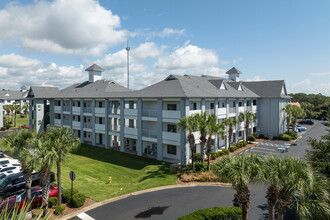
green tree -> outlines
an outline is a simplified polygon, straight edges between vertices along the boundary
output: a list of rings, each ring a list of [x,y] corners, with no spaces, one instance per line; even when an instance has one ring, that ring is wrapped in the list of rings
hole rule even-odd
[[[195,169],[194,164],[194,156],[195,138],[194,133],[197,129],[197,120],[196,115],[190,115],[192,116],[185,117],[180,119],[177,123],[178,128],[180,128],[185,131],[188,131],[188,140],[191,153],[191,157],[193,170]]]
[[[64,160],[67,157],[68,153],[77,148],[80,146],[80,139],[78,138],[74,138],[74,135],[73,130],[65,127],[52,127],[48,133],[48,135],[50,139],[53,144],[53,147],[56,153],[56,158],[57,174],[57,178],[58,188],[61,189],[61,164]],[[58,202],[59,206],[62,202],[62,199],[61,190],[59,190],[58,193]]]
[[[291,109],[291,117],[292,129],[294,132],[295,128],[297,119],[300,118],[304,117],[304,113],[303,109],[297,106],[292,106]]]
[[[26,118],[26,116],[29,111],[29,103],[27,102],[25,102],[22,108],[24,112],[25,116]]]
[[[232,136],[233,134],[233,130],[235,126],[240,122],[233,118],[228,118],[223,120],[223,124],[227,127],[228,137],[228,146],[230,145]]]
[[[244,111],[246,112],[240,112],[239,116],[238,119],[239,117],[239,122],[244,122],[245,134],[245,140],[247,143],[248,139],[247,137],[249,134],[249,129],[251,122],[256,122],[256,114],[249,111]]]
[[[11,133],[4,138],[5,143],[10,147],[13,152],[17,156],[21,163],[22,171],[23,174],[25,178],[25,184],[27,199],[28,202],[31,201],[31,193],[32,177],[32,173],[35,168],[31,162],[33,158],[30,142],[35,137],[35,133],[32,131],[24,129]]]
[[[212,143],[213,141],[212,136],[214,135],[218,136],[217,135],[221,134],[222,137],[224,134],[224,125],[222,124],[218,124],[217,121],[217,116],[214,114],[212,114],[208,116],[207,121],[207,129],[208,133],[207,146],[206,150],[207,148],[206,154],[207,156],[208,170],[210,170],[210,158],[212,150]]]
[[[7,121],[9,124],[9,117],[11,110],[9,105],[4,105],[3,108],[5,111],[7,115]]]
[[[292,110],[293,112],[292,107],[292,105],[288,104],[283,108],[282,107],[282,112],[283,110],[286,114],[286,117],[287,131],[289,131],[289,124],[291,123],[292,115]],[[292,126],[292,130],[294,129]]]
[[[20,106],[18,102],[14,102],[12,105],[12,109],[15,117],[14,120],[14,127],[16,127],[16,119],[17,113],[21,111],[21,110]]]
[[[207,139],[206,140],[207,132],[207,117],[205,112],[203,112],[199,114],[196,114],[197,124],[197,129],[200,133],[200,141],[201,153],[202,161],[204,161],[205,155],[205,146]]]
[[[261,174],[261,167],[262,161],[260,157],[254,154],[241,154],[234,157],[230,157],[228,156],[224,158],[219,162],[213,165],[212,168],[215,174],[222,178],[228,179],[232,183],[232,187],[236,190],[235,198],[237,198],[239,203],[242,208],[242,220],[248,220],[248,210],[250,205],[251,197],[250,190],[248,184],[255,183],[260,179],[259,175]]]
[[[303,109],[306,114],[305,113],[306,118],[312,119],[310,118],[312,118],[314,105],[308,102],[302,102],[301,104],[301,108]]]

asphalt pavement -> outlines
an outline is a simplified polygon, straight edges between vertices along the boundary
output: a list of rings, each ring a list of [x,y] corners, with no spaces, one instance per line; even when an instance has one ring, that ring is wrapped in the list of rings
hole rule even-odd
[[[212,186],[200,186],[196,187],[189,187],[169,189],[151,192],[130,197],[110,203],[104,205],[80,214],[71,220],[78,220],[82,219],[87,220],[103,220],[155,219],[162,219],[167,220],[172,219],[176,219],[181,216],[195,211],[201,209],[217,206],[231,206],[235,191],[231,188]],[[319,121],[315,121],[315,125],[307,126],[307,130],[297,142],[297,146],[290,146],[287,152],[281,153],[277,151],[278,145],[285,146],[283,142],[279,142],[267,141],[259,146],[266,149],[265,152],[296,157],[305,158],[306,153],[305,150],[310,148],[307,141],[309,137],[314,137],[318,138],[327,133],[326,128]],[[251,196],[252,198],[249,211],[249,219],[268,219],[268,207],[265,195],[266,186],[260,185],[258,186],[251,186]],[[286,219],[294,219],[290,213],[286,213]]]

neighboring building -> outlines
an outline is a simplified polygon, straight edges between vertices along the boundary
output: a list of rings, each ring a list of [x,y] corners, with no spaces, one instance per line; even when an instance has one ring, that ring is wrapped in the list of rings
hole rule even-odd
[[[110,80],[101,79],[102,68],[94,64],[85,70],[89,72],[89,81],[78,83],[61,90],[55,87],[31,87],[27,98],[30,99],[30,128],[39,131],[45,130],[48,124],[52,126],[63,126],[72,128],[76,136],[80,138],[82,143],[89,143],[96,146],[133,152],[140,156],[147,156],[174,162],[188,163],[190,156],[189,146],[187,140],[187,133],[176,128],[176,123],[180,118],[204,111],[208,115],[213,113],[217,115],[219,122],[226,118],[233,117],[237,119],[240,112],[249,111],[256,113],[258,121],[250,125],[250,133],[256,131],[268,135],[277,135],[285,131],[285,116],[280,107],[291,99],[287,95],[284,81],[244,82],[239,82],[239,72],[235,67],[228,71],[229,79],[210,76],[170,75],[164,80],[140,90],[132,91]],[[228,138],[224,140],[219,136],[215,136],[213,145],[215,151],[222,147],[229,147]],[[236,142],[242,139],[245,134],[243,123],[235,128],[232,141]],[[198,131],[195,136],[197,144],[199,142]],[[198,144],[196,151],[200,151]]]
[[[300,109],[301,107],[301,106],[299,102],[291,102],[290,105],[299,107]]]
[[[3,106],[6,105],[10,105],[16,102],[19,103],[20,107],[22,108],[26,102],[28,102],[28,101],[26,98],[26,97],[28,93],[27,88],[26,86],[22,86],[20,90],[21,91],[9,91],[11,90],[5,91],[0,91],[0,128],[3,127],[3,117],[5,113],[4,110]]]

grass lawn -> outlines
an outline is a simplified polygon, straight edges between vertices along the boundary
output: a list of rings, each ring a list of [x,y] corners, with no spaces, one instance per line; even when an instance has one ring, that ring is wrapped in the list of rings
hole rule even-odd
[[[69,154],[62,166],[62,187],[68,190],[71,186],[71,182],[69,178],[69,173],[72,169],[76,174],[76,179],[74,182],[74,187],[87,196],[97,201],[101,201],[110,198],[124,194],[153,187],[174,184],[176,183],[177,178],[175,174],[169,174],[169,163],[166,163],[151,159],[105,149],[82,144],[81,148],[74,153]],[[112,178],[112,183],[108,185],[108,179],[110,175]],[[56,174],[56,165],[53,170]]]
[[[16,115],[16,127],[18,127],[22,125],[29,124],[29,116],[27,113],[26,117],[22,118],[21,119],[20,115]],[[22,115],[24,115],[23,113]]]

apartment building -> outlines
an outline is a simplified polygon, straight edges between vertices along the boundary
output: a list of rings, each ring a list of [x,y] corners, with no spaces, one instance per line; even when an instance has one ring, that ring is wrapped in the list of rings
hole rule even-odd
[[[30,103],[30,128],[39,131],[43,131],[49,126],[61,126],[72,128],[76,136],[80,138],[81,142],[90,144],[108,149],[117,149],[123,152],[135,153],[140,156],[146,156],[174,162],[188,163],[190,156],[189,146],[187,140],[187,132],[177,128],[176,124],[179,119],[197,113],[204,112],[208,115],[214,113],[218,118],[219,122],[226,118],[233,117],[237,119],[240,112],[249,111],[256,113],[258,120],[250,125],[250,133],[254,131],[269,135],[276,135],[285,131],[285,116],[281,109],[291,99],[287,95],[284,81],[244,82],[239,81],[240,71],[234,68],[228,71],[228,79],[210,76],[174,75],[169,75],[166,79],[140,90],[130,90],[111,80],[105,80],[101,78],[102,68],[95,64],[87,68],[89,81],[74,84],[61,90],[55,87],[31,87],[28,96]],[[220,147],[229,147],[228,138],[224,140],[221,136],[214,136],[213,148],[216,152]],[[232,141],[236,142],[244,138],[244,128],[242,123],[234,129]],[[196,143],[199,143],[199,135],[196,131]],[[200,152],[198,144],[195,151]],[[265,88],[268,92],[260,91]]]
[[[6,114],[3,107],[5,105],[10,105],[16,102],[17,104],[18,102],[21,108],[22,108],[26,102],[28,102],[27,98],[26,100],[27,93],[28,95],[27,87],[23,85],[20,89],[19,91],[9,91],[11,90],[5,91],[0,91],[0,128],[4,126],[3,120],[3,116]]]

